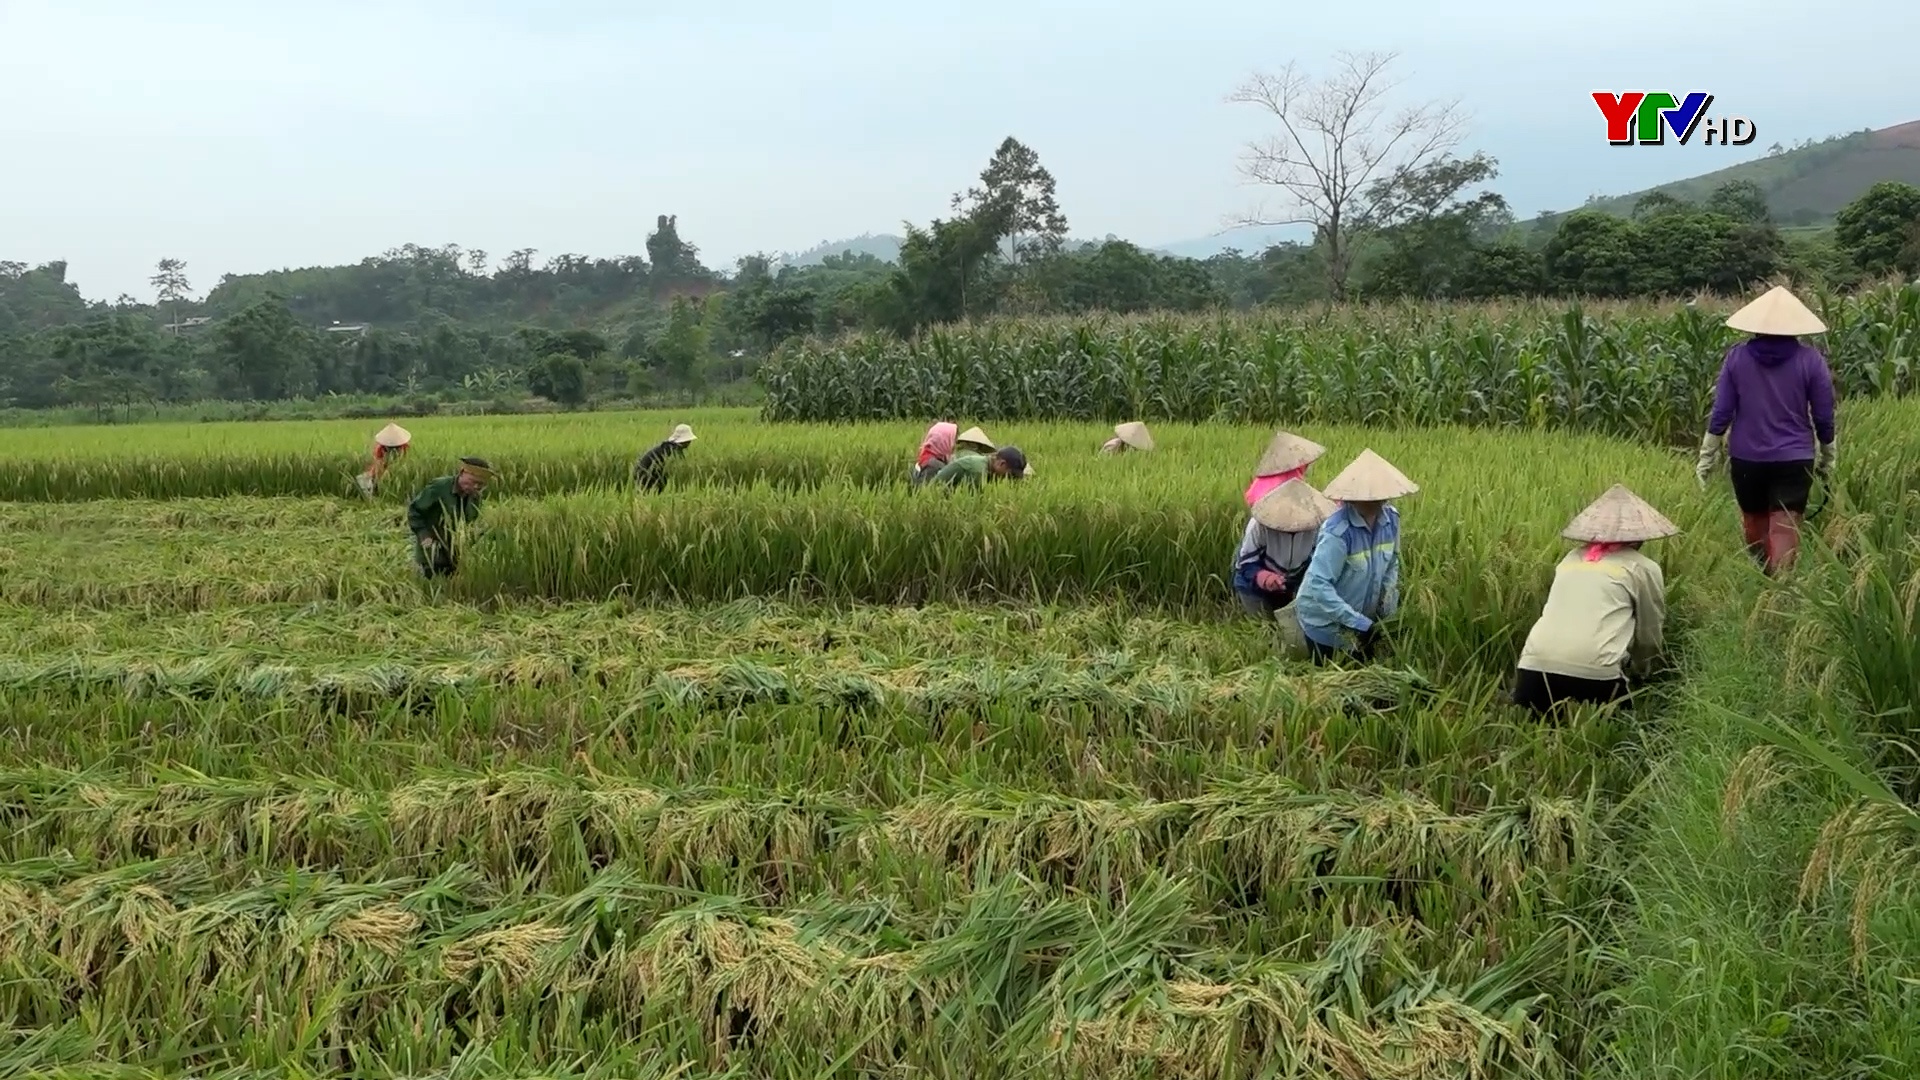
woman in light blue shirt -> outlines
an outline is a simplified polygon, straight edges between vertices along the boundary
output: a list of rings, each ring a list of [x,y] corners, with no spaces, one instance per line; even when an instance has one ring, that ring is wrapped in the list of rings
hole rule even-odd
[[[1399,517],[1389,500],[1417,492],[1419,487],[1368,448],[1324,489],[1325,496],[1341,501],[1342,507],[1322,524],[1295,603],[1298,619],[1312,658],[1319,663],[1340,655],[1371,659],[1378,642],[1378,623],[1396,613],[1399,600]]]

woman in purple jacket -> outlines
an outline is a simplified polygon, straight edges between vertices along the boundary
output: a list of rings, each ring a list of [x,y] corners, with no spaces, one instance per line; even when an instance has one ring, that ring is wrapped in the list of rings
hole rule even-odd
[[[1748,551],[1767,573],[1775,574],[1790,566],[1797,551],[1799,523],[1805,511],[1814,474],[1828,482],[1836,457],[1833,381],[1823,352],[1798,340],[1798,336],[1824,333],[1828,327],[1786,288],[1777,286],[1730,317],[1725,325],[1755,336],[1728,351],[1718,376],[1715,396],[1696,470],[1702,488],[1730,450],[1730,473]]]

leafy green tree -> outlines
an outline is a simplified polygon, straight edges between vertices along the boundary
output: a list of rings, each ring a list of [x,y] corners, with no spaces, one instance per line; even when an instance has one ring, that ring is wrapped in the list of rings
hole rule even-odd
[[[211,339],[211,358],[229,395],[242,395],[258,401],[276,400],[305,395],[314,388],[315,362],[320,345],[314,332],[298,322],[281,299],[272,295],[217,323]]]
[[[1920,269],[1911,264],[1903,266],[1914,229],[1920,222],[1920,187],[1898,181],[1884,181],[1875,184],[1837,214],[1834,235],[1837,246],[1864,275],[1877,276],[1904,269]]]
[[[655,232],[647,237],[646,246],[651,267],[650,275],[653,292],[658,296],[672,286],[708,278],[708,273],[699,263],[698,250],[695,246],[682,240],[677,230],[677,215],[658,215]]]
[[[1478,153],[1464,159],[1444,157],[1380,180],[1368,195],[1375,213],[1370,225],[1379,240],[1380,253],[1371,262],[1365,291],[1376,295],[1439,298],[1454,295],[1479,237],[1493,235],[1512,224],[1512,216],[1504,197],[1485,189],[1469,196],[1467,190],[1484,184],[1499,174],[1496,161],[1487,155]]]
[[[169,309],[175,334],[179,335],[181,318],[180,305],[190,298],[190,282],[185,272],[186,264],[182,261],[171,258],[162,258],[157,265],[155,274],[149,281],[156,290],[156,303]]]
[[[1751,180],[1734,180],[1721,185],[1712,192],[1704,206],[1707,210],[1721,214],[1736,221],[1748,224],[1771,224],[1772,218],[1765,192]]]
[[[584,404],[589,398],[587,365],[577,356],[566,352],[555,352],[542,357],[528,372],[528,389],[536,395],[571,408]]]
[[[1546,267],[1542,254],[1519,240],[1503,239],[1489,244],[1476,246],[1465,259],[1455,280],[1455,296],[1474,299],[1541,295],[1548,291]]]
[[[980,176],[980,185],[952,198],[954,212],[979,221],[996,221],[1005,232],[1012,260],[1016,263],[1061,252],[1068,232],[1068,223],[1058,204],[1054,177],[1040,162],[1036,152],[1009,135],[997,149]]]
[[[1603,297],[1631,296],[1640,279],[1639,234],[1634,223],[1597,210],[1583,209],[1567,214],[1543,251],[1547,284],[1553,291]]]
[[[710,332],[704,323],[702,306],[689,298],[677,297],[673,302],[666,329],[652,345],[650,359],[652,368],[678,383],[689,386],[698,385],[701,367],[710,352]]]

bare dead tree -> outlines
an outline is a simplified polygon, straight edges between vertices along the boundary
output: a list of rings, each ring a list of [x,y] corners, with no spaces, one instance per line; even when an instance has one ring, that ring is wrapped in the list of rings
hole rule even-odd
[[[1277,133],[1248,145],[1240,170],[1251,182],[1279,189],[1288,204],[1272,215],[1261,209],[1229,221],[1238,226],[1311,225],[1326,260],[1330,296],[1337,301],[1347,298],[1353,245],[1393,208],[1375,203],[1390,198],[1399,185],[1382,183],[1446,157],[1462,139],[1466,119],[1457,101],[1433,102],[1388,114],[1384,99],[1396,85],[1385,74],[1396,53],[1339,53],[1335,72],[1321,79],[1309,78],[1292,62],[1275,74],[1256,73],[1228,98],[1231,103],[1256,105],[1270,114],[1281,127]]]

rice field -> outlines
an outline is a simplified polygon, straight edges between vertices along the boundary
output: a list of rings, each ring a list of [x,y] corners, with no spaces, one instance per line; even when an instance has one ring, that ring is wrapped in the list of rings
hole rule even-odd
[[[1225,423],[1155,424],[1155,453],[1101,458],[1101,424],[1010,421],[988,431],[1029,451],[1033,481],[951,494],[906,491],[905,472],[923,422],[770,426],[746,411],[418,421],[415,451],[374,501],[348,494],[367,424],[182,425],[0,433],[0,1016],[0,1072],[73,1077],[1528,1077],[1635,1075],[1627,1036],[1656,993],[1634,952],[1647,787],[1697,679],[1728,659],[1707,644],[1789,602],[1745,562],[1725,492],[1696,490],[1688,458],[1651,440],[1490,428],[1299,428],[1331,449],[1315,481],[1372,446],[1423,486],[1403,501],[1405,608],[1377,664],[1319,669],[1281,654],[1273,630],[1242,615],[1225,584],[1245,509],[1238,495],[1270,429]],[[1632,706],[1537,721],[1501,701],[1520,642],[1544,597],[1564,521],[1613,481],[1628,482],[1686,530],[1656,546],[1670,583],[1672,670]],[[1832,599],[1781,665],[1835,694],[1859,682],[1876,703],[1898,696],[1903,668],[1838,664],[1850,641],[1895,638],[1905,573],[1886,506],[1920,487],[1920,459],[1893,447],[1912,414],[1886,403],[1846,406],[1853,447],[1825,535],[1888,550],[1858,592],[1883,619],[1854,625]],[[407,563],[404,496],[462,454],[489,456],[500,472],[458,576],[423,584]],[[633,493],[631,458],[684,419],[701,435],[661,495]]]

